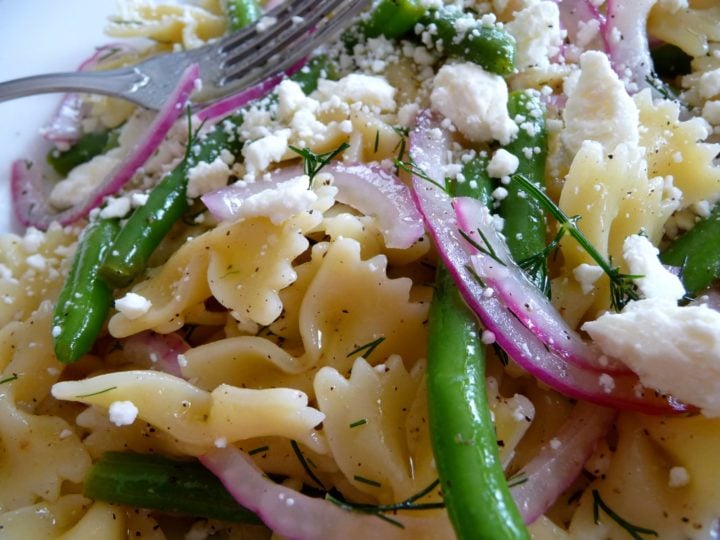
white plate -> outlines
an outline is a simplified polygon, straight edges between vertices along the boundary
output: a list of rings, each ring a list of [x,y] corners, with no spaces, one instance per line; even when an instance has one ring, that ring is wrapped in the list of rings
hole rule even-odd
[[[91,55],[94,47],[110,41],[103,32],[108,16],[117,10],[115,0],[0,0],[0,81],[47,72],[74,70],[81,61]],[[59,100],[59,94],[29,97],[0,103],[0,231],[20,230],[11,213],[9,181],[10,165],[13,160],[27,156],[32,143],[38,136],[38,131],[53,113]]]

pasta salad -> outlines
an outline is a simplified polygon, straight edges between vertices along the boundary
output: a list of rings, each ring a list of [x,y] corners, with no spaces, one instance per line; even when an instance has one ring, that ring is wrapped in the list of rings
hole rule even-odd
[[[349,28],[297,67],[210,105],[193,100],[201,86],[197,64],[186,70],[165,107],[155,113],[106,96],[66,94],[42,133],[45,151],[16,160],[7,170],[14,212],[25,233],[0,235],[0,537],[15,538],[521,538],[716,538],[720,530],[717,454],[720,449],[720,205],[720,7],[712,0],[376,0]],[[122,1],[106,32],[119,41],[99,47],[78,69],[102,70],[134,64],[152,55],[198,47],[249,24],[271,32],[278,2],[249,0]]]

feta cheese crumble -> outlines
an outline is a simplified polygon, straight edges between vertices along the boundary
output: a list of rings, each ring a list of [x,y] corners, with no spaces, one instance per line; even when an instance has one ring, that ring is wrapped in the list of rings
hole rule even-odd
[[[679,278],[664,267],[658,257],[659,251],[646,237],[639,235],[631,235],[625,239],[623,246],[623,256],[629,267],[629,274],[641,276],[634,280],[644,298],[666,299],[670,302],[676,302],[684,296],[685,290]]]
[[[108,413],[110,422],[119,427],[133,424],[139,412],[138,408],[130,401],[114,401],[109,407]]]
[[[136,319],[147,313],[152,306],[151,301],[142,296],[132,292],[128,292],[125,296],[115,300],[115,308],[126,317],[131,320]]]
[[[518,133],[518,127],[509,116],[507,108],[508,90],[505,80],[498,75],[486,72],[482,67],[472,63],[445,64],[435,76],[430,99],[432,108],[451,120],[461,133],[470,140],[476,142],[486,142],[495,139],[506,145]]]

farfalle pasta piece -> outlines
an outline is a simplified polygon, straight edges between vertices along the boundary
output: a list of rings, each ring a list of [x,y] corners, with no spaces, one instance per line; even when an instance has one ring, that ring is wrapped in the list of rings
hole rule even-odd
[[[627,533],[602,510],[597,524],[594,519],[592,490],[596,489],[605,503],[625,520],[634,525],[655,530],[659,538],[710,538],[717,525],[717,505],[719,476],[717,458],[720,447],[718,432],[718,421],[701,417],[672,419],[648,417],[634,414],[624,414],[617,423],[619,441],[607,471],[586,489],[570,525],[569,531],[572,538],[619,537]]]
[[[185,323],[186,314],[195,314],[197,305],[213,295],[240,320],[250,320],[262,325],[269,324],[279,316],[283,307],[277,292],[291,283],[296,278],[291,262],[307,248],[308,242],[295,220],[290,220],[283,225],[274,225],[266,218],[253,218],[219,226],[212,230],[187,242],[161,267],[151,273],[150,277],[133,288],[133,292],[149,300],[153,306],[143,315],[132,320],[122,313],[116,313],[109,322],[109,332],[115,337],[123,337],[151,329],[164,333],[175,331]]]
[[[720,7],[716,6],[705,9],[682,8],[678,9],[668,9],[674,2],[657,2],[650,12],[648,19],[648,31],[651,36],[664,42],[675,45],[689,55],[699,57],[708,53],[708,40],[720,41]]]
[[[393,354],[401,356],[406,365],[411,366],[420,358],[425,357],[425,342],[416,337],[424,335],[428,304],[409,300],[412,283],[408,278],[389,279],[386,274],[386,258],[380,255],[367,260],[360,259],[360,246],[355,240],[339,238],[324,253],[313,252],[314,256],[323,256],[322,263],[309,286],[301,305],[299,316],[300,333],[310,362],[333,367],[343,374],[348,373],[356,357],[363,356],[375,364]],[[370,354],[369,347],[376,345]]]
[[[682,191],[681,207],[686,207],[703,200],[712,199],[720,190],[720,168],[713,161],[720,150],[720,145],[702,142],[709,136],[708,124],[702,119],[697,117],[684,121],[679,120],[680,109],[676,102],[665,100],[652,101],[650,90],[645,90],[634,97],[640,113],[641,132],[640,144],[646,148],[649,176],[672,176],[676,187]]]
[[[215,341],[188,350],[184,355],[186,361],[181,369],[184,376],[191,380],[198,386],[205,389],[212,389],[223,383],[242,388],[270,388],[281,387],[296,388],[312,396],[312,374],[305,373],[307,367],[297,359],[268,339],[255,336],[239,336]]]
[[[111,35],[117,37],[146,37],[161,42],[167,42],[180,44],[186,49],[196,48],[205,44],[208,40],[222,36],[226,32],[227,23],[226,18],[220,14],[196,5],[184,5],[169,3],[157,3],[138,0],[126,0],[120,4],[120,14],[112,19],[107,31]]]
[[[61,227],[54,223],[44,232],[31,228],[27,230],[24,236],[12,234],[0,234],[0,328],[12,321],[25,320],[39,306],[43,299],[55,296],[62,284],[69,265],[68,255],[73,254],[79,229]]]
[[[194,453],[201,453],[214,445],[222,445],[249,438],[267,435],[280,435],[299,440],[316,449],[323,450],[325,444],[312,429],[324,420],[324,415],[308,405],[308,395],[294,389],[278,388],[259,390],[239,388],[222,384],[209,393],[180,378],[161,372],[136,370],[105,374],[78,381],[66,381],[55,384],[51,390],[56,399],[76,401],[108,408],[115,402],[131,401],[137,409],[137,417],[168,433],[181,442],[194,447]]]
[[[414,477],[414,456],[410,455],[406,430],[408,413],[414,401],[422,380],[422,371],[415,370],[408,372],[399,356],[393,356],[384,364],[373,367],[361,357],[354,362],[349,380],[332,367],[324,367],[316,374],[314,386],[320,409],[326,416],[323,427],[328,443],[338,465],[348,480],[354,487],[380,502],[389,503],[405,499],[424,488]]]
[[[0,529],[6,538],[32,538],[53,539],[58,538],[66,531],[76,524],[92,505],[92,501],[78,494],[63,495],[53,503],[45,501],[13,510],[0,513]]]
[[[492,377],[488,377],[487,381],[488,401],[494,417],[496,433],[498,441],[498,448],[502,465],[506,469],[515,455],[515,448],[530,427],[535,415],[535,409],[531,401],[522,394],[516,394],[508,398],[501,395],[499,391],[498,382]]]

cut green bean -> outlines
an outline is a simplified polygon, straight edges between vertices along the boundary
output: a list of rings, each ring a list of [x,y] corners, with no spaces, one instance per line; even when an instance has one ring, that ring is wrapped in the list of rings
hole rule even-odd
[[[236,129],[242,124],[242,115],[237,115],[220,122],[200,141],[192,143],[185,159],[160,181],[150,193],[146,203],[135,210],[117,236],[100,269],[100,275],[110,285],[117,288],[129,285],[136,276],[143,272],[152,253],[173,226],[188,209],[187,193],[187,178],[189,170],[201,162],[211,163],[218,157],[224,148],[235,155],[239,155],[243,144],[236,135]]]
[[[427,10],[420,0],[381,0],[359,25],[358,31],[368,39],[382,35],[390,39],[400,38],[411,31]]]
[[[187,194],[187,178],[189,169],[202,162],[212,163],[225,150],[236,156],[240,155],[243,142],[236,134],[243,120],[244,112],[239,112],[219,122],[204,138],[191,144],[185,159],[150,192],[147,202],[132,214],[118,235],[100,270],[100,274],[107,283],[116,288],[127,286],[139,275],[143,272],[152,253],[173,226],[188,209]],[[301,87],[307,93],[316,87],[318,78],[329,71],[327,58],[319,57],[292,77]]]
[[[720,215],[720,205],[716,205],[709,217],[700,221],[690,230],[672,243],[661,253],[660,258],[664,264],[682,267],[682,278],[684,286],[689,294],[696,294],[712,284],[714,280],[720,278]]]
[[[53,326],[52,331],[55,354],[59,361],[68,364],[76,361],[90,350],[102,328],[112,303],[112,291],[98,275],[98,269],[119,228],[116,220],[100,220],[88,226],[80,240],[68,277],[58,297],[53,316]]]
[[[262,9],[258,0],[227,0],[225,8],[228,19],[229,32],[234,32],[251,24],[262,16]]]
[[[528,539],[529,535],[510,493],[500,461],[495,431],[488,404],[485,383],[484,349],[479,337],[475,319],[460,297],[449,273],[442,266],[438,272],[434,294],[430,309],[428,352],[428,402],[431,439],[446,506],[458,539]]]
[[[471,197],[480,200],[485,206],[489,205],[491,201],[492,183],[491,179],[487,172],[488,158],[478,155],[463,164],[461,172],[463,177],[463,181],[456,180],[451,188],[455,196],[462,196]]]
[[[439,52],[478,64],[488,71],[502,75],[510,73],[514,70],[515,56],[515,38],[499,25],[485,23],[478,19],[472,14],[466,13],[454,6],[446,6],[436,10],[430,10],[425,16],[420,19],[420,23],[425,29],[422,35],[423,42],[429,40]]]
[[[258,524],[262,523],[254,513],[238,504],[227,491],[218,478],[196,460],[175,460],[163,456],[117,452],[107,452],[88,472],[84,481],[83,494],[90,499],[182,515],[233,522]]]
[[[499,212],[504,219],[503,233],[513,258],[524,268],[531,279],[539,288],[547,293],[549,289],[549,282],[546,257],[544,253],[546,245],[546,221],[544,209],[538,200],[529,196],[518,183],[512,182],[505,186],[508,195],[500,203]],[[508,101],[508,110],[510,117],[517,120],[520,127],[518,135],[504,148],[519,159],[517,173],[524,176],[540,189],[545,189],[545,167],[548,151],[547,132],[545,122],[545,110],[539,98],[530,92],[512,92]]]
[[[62,151],[54,149],[49,152],[47,157],[47,161],[56,172],[63,177],[67,176],[70,171],[77,166],[87,162],[96,156],[106,152],[118,146],[118,136],[116,130],[96,133],[87,133],[80,137],[69,149]]]

